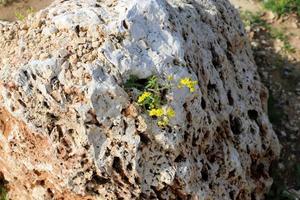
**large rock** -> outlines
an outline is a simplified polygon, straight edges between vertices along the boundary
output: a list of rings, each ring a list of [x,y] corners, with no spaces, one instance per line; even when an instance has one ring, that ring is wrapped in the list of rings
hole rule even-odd
[[[272,182],[268,172],[270,164],[279,154],[279,144],[266,113],[267,92],[261,82],[237,11],[225,0],[77,0],[63,1],[59,0],[25,21],[0,25],[0,170],[8,184],[10,199],[196,199],[223,199],[262,199]],[[162,86],[171,81],[171,86],[165,92],[166,104],[177,112],[166,126],[157,126],[157,118],[151,118],[146,110],[136,103],[136,89],[129,91],[124,89],[124,85],[133,75],[143,80],[154,75]],[[194,93],[185,87],[178,87],[183,77],[197,82]]]

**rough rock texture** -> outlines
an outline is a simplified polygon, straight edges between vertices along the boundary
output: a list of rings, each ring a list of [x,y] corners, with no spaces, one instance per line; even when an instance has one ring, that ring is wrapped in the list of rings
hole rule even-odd
[[[55,1],[51,6],[24,21],[0,25],[0,140],[0,170],[8,184],[10,199],[200,199],[253,199],[262,199],[272,181],[268,173],[270,163],[279,155],[279,144],[266,114],[267,91],[260,82],[248,43],[236,10],[225,0],[83,0]],[[156,119],[152,119],[135,103],[135,99],[122,87],[131,74],[145,79],[151,75],[157,75],[162,83],[169,75],[173,76],[173,87],[167,91],[168,103],[177,112],[166,128],[157,127]],[[188,89],[176,87],[182,77],[189,77],[199,82],[193,94]]]

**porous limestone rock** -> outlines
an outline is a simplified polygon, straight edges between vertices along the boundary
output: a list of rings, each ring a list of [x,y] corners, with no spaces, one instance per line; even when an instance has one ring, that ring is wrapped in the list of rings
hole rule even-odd
[[[200,200],[262,199],[273,181],[268,173],[271,161],[277,158],[280,150],[278,141],[266,114],[267,91],[260,81],[238,12],[225,0],[74,0],[64,1],[60,0],[24,21],[0,25],[0,172],[8,183],[9,195],[11,199],[188,199]],[[151,118],[136,102],[135,98],[124,88],[124,83],[133,75],[143,79],[155,74],[162,83],[172,76],[172,86],[167,92],[168,105],[177,113],[166,127],[158,127],[156,118]],[[191,92],[186,88],[179,88],[178,84],[184,76],[198,81],[195,92]]]

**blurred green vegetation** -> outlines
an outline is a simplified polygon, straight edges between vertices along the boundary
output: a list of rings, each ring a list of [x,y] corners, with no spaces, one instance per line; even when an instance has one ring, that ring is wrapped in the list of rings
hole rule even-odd
[[[8,200],[7,193],[7,192],[3,185],[0,185],[0,200]]]
[[[0,0],[0,5],[5,5],[13,1],[14,0]]]
[[[282,171],[279,170],[278,167],[271,167],[271,171],[270,171],[274,182],[273,183],[271,190],[269,192],[266,197],[266,200],[298,200],[299,198],[299,196],[288,189],[288,187],[284,179],[284,175],[282,175]],[[298,180],[295,184],[296,187],[299,187],[300,173],[300,164],[290,163],[288,164],[293,165],[289,168],[294,169],[290,172],[294,177],[295,175],[296,180]],[[287,163],[288,163],[288,161],[284,161]],[[287,175],[289,174],[284,174]]]
[[[31,7],[28,8],[24,11],[19,11],[15,12],[16,19],[22,21],[27,17],[25,16],[27,16],[34,13],[36,11]]]
[[[296,13],[300,18],[300,0],[263,0],[263,3],[266,9],[268,9],[280,15],[283,15],[291,13]]]
[[[261,17],[262,13],[258,12],[257,13],[253,13],[248,11],[245,11],[241,12],[241,17],[243,21],[243,22],[246,26],[255,27],[259,27],[257,26],[264,27],[266,30],[267,34],[269,34],[269,38],[274,39],[278,39],[283,42],[283,47],[282,49],[284,53],[293,53],[295,50],[293,46],[289,43],[288,36],[281,30],[275,27],[268,23]]]

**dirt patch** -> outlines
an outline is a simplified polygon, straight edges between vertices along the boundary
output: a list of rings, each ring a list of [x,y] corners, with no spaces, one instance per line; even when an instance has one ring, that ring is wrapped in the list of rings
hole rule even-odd
[[[231,3],[238,9],[240,9],[244,11],[246,10],[252,12],[256,12],[262,9],[262,6],[259,4],[252,0],[230,0]]]
[[[44,8],[51,4],[54,1],[52,0],[19,0],[4,6],[0,6],[0,20],[11,21],[13,21],[24,17],[33,12],[35,12]]]

